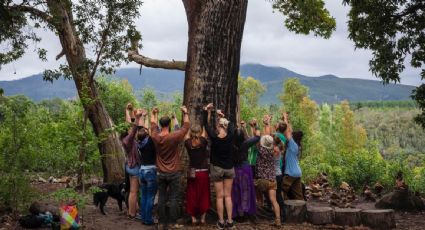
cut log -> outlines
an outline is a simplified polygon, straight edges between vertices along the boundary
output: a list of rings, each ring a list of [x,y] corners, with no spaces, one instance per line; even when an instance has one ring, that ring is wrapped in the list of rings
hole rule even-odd
[[[285,205],[285,208],[286,222],[291,223],[302,223],[305,221],[307,209],[306,204],[306,202],[302,200],[286,200],[284,201]]]
[[[363,225],[370,227],[374,229],[391,229],[396,227],[395,217],[394,210],[390,209],[384,209],[380,210],[363,210],[361,213],[361,217]]]
[[[359,226],[361,223],[361,210],[359,209],[338,208],[335,208],[334,213],[334,222],[336,225],[345,226]]]
[[[307,216],[306,214],[307,220],[308,222],[313,224],[315,225],[319,225],[332,224],[333,222],[334,216],[334,212],[332,208],[328,207],[308,207],[307,210]]]

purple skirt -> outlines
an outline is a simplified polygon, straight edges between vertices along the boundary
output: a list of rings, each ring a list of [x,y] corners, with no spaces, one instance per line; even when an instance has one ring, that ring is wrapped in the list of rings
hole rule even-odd
[[[232,195],[233,211],[232,217],[241,216],[247,214],[251,215],[255,215],[256,211],[256,200],[252,169],[250,165],[247,164],[239,167],[234,167],[235,173],[235,177],[233,181],[232,190]]]

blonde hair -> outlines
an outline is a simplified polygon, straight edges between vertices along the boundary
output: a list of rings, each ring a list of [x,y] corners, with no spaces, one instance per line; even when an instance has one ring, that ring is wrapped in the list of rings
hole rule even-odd
[[[202,135],[202,129],[200,125],[195,124],[195,125],[192,126],[190,132],[190,137],[192,146],[196,146],[200,144],[200,139]]]
[[[226,118],[220,118],[219,121],[219,126],[227,130],[229,122]]]

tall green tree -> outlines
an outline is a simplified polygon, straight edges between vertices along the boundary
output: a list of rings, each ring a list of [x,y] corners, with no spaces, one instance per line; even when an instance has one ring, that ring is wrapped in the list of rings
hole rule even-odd
[[[355,47],[360,48],[369,49],[373,51],[373,58],[369,61],[370,69],[374,75],[382,79],[384,83],[395,82],[400,82],[400,74],[405,70],[407,61],[409,61],[412,67],[421,69],[421,80],[425,79],[425,70],[424,66],[425,62],[425,2],[420,0],[395,0],[391,1],[373,0],[358,1],[356,0],[343,0],[343,3],[350,6],[348,26],[349,30],[349,38],[354,41]],[[425,84],[421,84],[412,94],[412,98],[417,101],[422,110],[422,114],[418,115],[415,120],[425,128]]]
[[[130,83],[126,80],[116,80],[110,79],[106,77],[97,77],[96,80],[98,84],[100,98],[103,102],[113,122],[118,125],[125,122],[125,110],[127,103],[132,103],[136,108],[137,104],[137,99],[133,93],[133,89]]]
[[[318,135],[319,129],[317,117],[319,116],[319,111],[317,105],[314,101],[309,98],[308,92],[308,88],[300,83],[299,79],[295,78],[289,78],[284,82],[283,87],[283,91],[280,96],[279,96],[284,106],[284,110],[289,113],[289,118],[290,122],[295,130],[299,130],[303,131],[304,135],[302,143],[303,143],[303,152],[307,155],[315,153],[318,154],[323,151],[323,147],[318,140],[321,137]]]
[[[105,133],[113,127],[113,123],[103,104],[99,99],[94,77],[99,70],[108,73],[113,72],[114,68],[120,65],[125,58],[128,37],[127,30],[134,28],[134,20],[139,14],[140,0],[44,0],[22,1],[0,0],[0,44],[5,44],[6,50],[0,51],[0,66],[11,62],[23,56],[31,42],[40,42],[41,38],[38,33],[43,29],[51,31],[59,39],[62,49],[55,59],[65,57],[67,62],[57,70],[46,70],[43,79],[51,81],[62,76],[72,79],[75,83],[80,98],[85,111],[96,135],[101,138],[99,144],[99,150],[102,155],[102,162],[104,174],[104,180],[110,182],[117,182],[122,180],[123,176],[124,152],[116,132]],[[46,60],[47,51],[38,47],[38,53],[41,60]]]
[[[188,40],[187,61],[169,61],[152,59],[139,54],[136,48],[137,41],[134,41],[133,49],[129,52],[129,59],[147,67],[173,69],[185,71],[184,104],[188,107],[192,121],[200,122],[202,115],[202,107],[212,101],[218,108],[223,110],[225,114],[232,122],[236,122],[238,79],[241,46],[247,10],[248,0],[219,1],[215,0],[182,0],[186,13],[188,25]],[[335,28],[336,23],[324,6],[324,0],[273,0],[273,9],[285,15],[285,24],[289,30],[302,34],[313,33],[318,36],[328,38]]]
[[[259,81],[250,76],[244,78],[240,75],[238,78],[238,93],[239,97],[240,115],[240,119],[247,121],[254,118],[260,119],[263,114],[265,113],[264,109],[259,106],[259,100],[261,96],[265,93],[266,89],[264,85]]]

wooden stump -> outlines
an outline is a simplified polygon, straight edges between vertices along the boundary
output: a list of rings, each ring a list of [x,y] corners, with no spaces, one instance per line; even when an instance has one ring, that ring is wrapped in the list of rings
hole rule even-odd
[[[338,208],[337,208],[334,211],[335,215],[335,219],[334,222],[336,225],[347,226],[357,226],[361,225],[361,210],[359,209]]]
[[[367,226],[376,229],[391,229],[396,227],[395,217],[394,212],[392,209],[383,209],[381,210],[362,210],[361,215],[362,223]]]
[[[307,220],[308,222],[313,224],[316,225],[322,225],[329,224],[333,223],[334,216],[334,212],[332,208],[328,207],[308,207],[307,210],[307,216],[306,214]]]
[[[284,201],[285,205],[285,208],[286,222],[291,223],[302,223],[305,221],[307,209],[306,204],[306,202],[302,200],[286,200]]]

